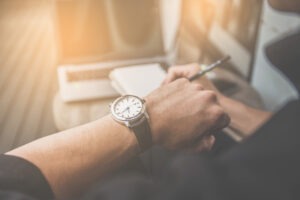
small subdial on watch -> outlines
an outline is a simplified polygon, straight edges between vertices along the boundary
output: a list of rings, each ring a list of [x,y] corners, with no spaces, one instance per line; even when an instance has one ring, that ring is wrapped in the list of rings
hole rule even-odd
[[[118,101],[115,106],[114,110],[117,115],[122,118],[126,119],[136,117],[142,110],[143,105],[142,104],[141,100],[139,98],[132,96],[126,96]]]

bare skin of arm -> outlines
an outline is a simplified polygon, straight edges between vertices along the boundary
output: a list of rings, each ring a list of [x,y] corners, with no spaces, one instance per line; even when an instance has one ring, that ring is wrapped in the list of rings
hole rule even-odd
[[[107,175],[111,173],[130,159],[136,156],[140,153],[137,141],[133,133],[126,127],[115,122],[110,115],[106,117],[82,126],[51,135],[35,141],[11,151],[6,154],[21,157],[33,163],[42,171],[49,183],[57,199],[71,199],[79,196],[91,186],[95,182]],[[208,149],[212,146],[214,141],[212,136],[207,134],[221,129],[229,124],[229,118],[219,104],[216,95],[210,91],[204,91],[200,84],[191,83],[184,79],[180,79],[171,83],[156,90],[146,97],[146,103],[147,111],[150,117],[150,124],[153,144],[158,144],[170,149],[177,149],[189,147],[192,142],[194,144],[193,149],[197,151]]]
[[[272,113],[261,110],[255,109],[233,99],[227,97],[220,93],[216,87],[214,86],[212,82],[208,80],[205,76],[204,76],[194,81],[204,86],[205,89],[208,89],[216,92],[219,101],[224,110],[228,113],[231,119],[230,127],[237,131],[241,133],[246,137],[252,134],[258,128],[268,120],[272,115]],[[189,65],[175,66],[170,68],[166,77],[163,84],[167,84],[179,78],[186,78],[190,77],[195,74],[200,70],[200,66],[197,64],[187,64]]]

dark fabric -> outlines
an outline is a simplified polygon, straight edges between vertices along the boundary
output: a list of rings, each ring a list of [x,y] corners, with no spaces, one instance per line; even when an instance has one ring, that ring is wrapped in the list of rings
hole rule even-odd
[[[53,194],[48,183],[43,175],[37,167],[31,163],[21,158],[13,156],[5,155],[0,155],[0,199],[26,199],[30,198],[45,199],[53,199]]]
[[[299,94],[300,90],[300,33],[297,33],[290,36],[286,37],[285,38],[266,47],[266,53],[267,57],[272,64],[273,65],[279,69],[292,83],[296,88]]]
[[[144,174],[153,178],[154,179],[161,178],[164,174],[166,170],[166,169],[172,160],[179,155],[182,154],[181,151],[169,151],[162,147],[158,146],[154,146],[143,154],[140,157],[141,160],[146,169],[144,172]],[[216,140],[213,148],[211,151],[206,153],[208,157],[215,157],[221,154],[227,150],[238,144],[238,143],[231,138],[226,134],[224,132],[220,132],[217,134],[215,134]],[[202,155],[205,153],[202,153],[198,155]]]
[[[216,134],[215,135],[215,143],[213,147],[210,152],[211,155],[216,156],[223,153],[238,144],[237,142],[225,133],[224,132],[220,132]]]
[[[152,180],[144,174],[136,173],[132,172],[125,174],[116,176],[105,183],[96,184],[82,199],[87,200],[96,200],[100,199],[109,200],[144,200],[151,199],[156,193],[158,188],[154,185]]]
[[[29,195],[26,195],[26,194],[15,191],[4,191],[6,190],[2,191],[0,189],[0,199],[3,200],[39,200]]]
[[[248,190],[249,194],[253,191],[265,191],[266,196],[270,196],[283,199],[300,199],[300,193],[299,189],[300,183],[300,116],[300,101],[298,100],[290,103],[261,128],[257,131],[255,135],[244,143],[226,153],[221,155],[220,160],[222,164],[226,164],[227,171],[230,182],[236,182],[237,191],[243,193],[244,184],[251,186],[252,191]]]

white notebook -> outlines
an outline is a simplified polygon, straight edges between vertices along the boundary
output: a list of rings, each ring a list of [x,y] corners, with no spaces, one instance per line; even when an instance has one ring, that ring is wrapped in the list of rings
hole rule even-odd
[[[141,97],[148,95],[152,91],[160,86],[166,75],[166,72],[162,68],[160,64],[155,63],[153,64],[145,64],[119,68],[112,71],[109,76],[110,77],[112,86],[122,95],[129,94],[135,95]]]

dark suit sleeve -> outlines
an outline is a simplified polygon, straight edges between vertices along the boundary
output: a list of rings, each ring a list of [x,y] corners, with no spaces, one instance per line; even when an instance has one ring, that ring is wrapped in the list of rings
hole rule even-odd
[[[222,199],[300,199],[299,185],[300,185],[300,121],[300,104],[298,100],[290,103],[281,110],[268,122],[256,132],[253,136],[243,143],[234,147],[217,158],[204,158],[200,159],[192,158],[185,158],[178,162],[177,166],[181,166],[177,172],[181,172],[183,178],[179,179],[180,187],[175,187],[174,194],[168,199],[183,199],[176,197],[185,194],[194,194],[188,199],[214,199],[212,200]],[[177,186],[172,183],[171,187]]]
[[[278,41],[267,46],[266,49],[266,55],[272,65],[282,72],[289,80],[295,87],[297,90],[299,94],[300,92],[300,55],[300,32],[296,32],[298,33],[293,34]]]
[[[0,155],[0,193],[1,199],[17,199],[22,196],[24,200],[25,199],[33,198],[40,199],[53,199],[53,194],[49,185],[45,178],[41,172],[36,166],[29,162],[21,158],[13,156],[5,155]]]

